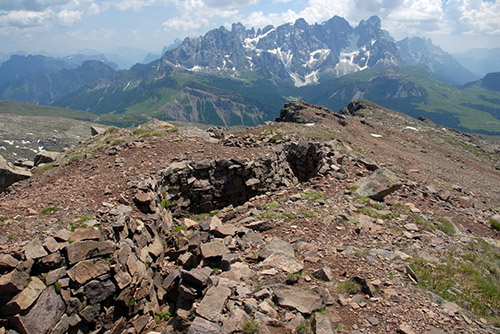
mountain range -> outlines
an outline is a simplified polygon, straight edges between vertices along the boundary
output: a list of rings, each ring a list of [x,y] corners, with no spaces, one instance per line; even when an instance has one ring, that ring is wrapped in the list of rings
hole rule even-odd
[[[152,117],[169,120],[181,120],[222,125],[253,125],[274,119],[283,103],[291,99],[302,99],[312,103],[320,103],[337,110],[353,99],[369,98],[380,104],[416,116],[424,116],[439,124],[467,131],[494,134],[500,133],[500,94],[488,85],[474,84],[480,77],[467,70],[452,56],[426,38],[414,37],[397,41],[381,28],[381,20],[375,16],[353,27],[343,18],[336,16],[321,24],[309,24],[303,19],[276,27],[268,26],[262,29],[248,29],[238,23],[232,25],[231,30],[221,27],[196,38],[188,38],[164,50],[162,57],[147,64],[138,64],[126,71],[116,71],[102,62],[86,63],[77,68],[60,70],[49,74],[33,74],[12,80],[0,86],[0,98],[25,102],[45,104],[97,113],[99,122],[128,126],[146,121]]]
[[[243,76],[247,71],[255,72],[264,78],[271,77],[278,83],[292,83],[298,87],[320,82],[325,77],[337,77],[378,66],[389,67],[399,67],[418,66],[430,71],[438,78],[450,83],[460,85],[479,78],[459,64],[456,60],[426,39],[414,37],[397,42],[385,31],[381,29],[380,17],[374,16],[353,28],[344,18],[336,16],[321,24],[310,25],[303,19],[299,19],[293,24],[285,24],[278,27],[268,26],[261,30],[247,29],[241,24],[233,24],[231,31],[223,27],[211,31],[199,38],[187,39],[177,48],[166,52],[162,60],[190,70],[228,75]]]

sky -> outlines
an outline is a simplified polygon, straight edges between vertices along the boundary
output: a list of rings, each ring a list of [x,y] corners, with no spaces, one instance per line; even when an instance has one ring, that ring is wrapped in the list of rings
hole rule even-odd
[[[202,35],[211,29],[223,26],[230,27],[231,23],[241,22],[248,28],[292,22],[301,17],[309,23],[321,23],[336,15],[343,17],[354,26],[373,15],[378,15],[382,20],[382,28],[388,30],[392,36],[398,40],[410,36],[426,36],[450,53],[459,53],[475,48],[500,48],[500,0],[281,0],[65,0],[0,0],[0,53],[13,53],[20,50],[30,53],[63,54],[88,49],[109,53],[118,47],[127,46],[158,53],[177,38],[194,37]]]

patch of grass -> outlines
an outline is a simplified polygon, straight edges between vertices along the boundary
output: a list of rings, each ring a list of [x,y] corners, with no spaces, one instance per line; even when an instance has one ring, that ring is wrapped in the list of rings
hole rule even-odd
[[[34,171],[34,174],[38,175],[42,175],[43,174],[47,171],[53,168],[54,166],[54,162],[50,162],[52,163],[47,163],[36,167]]]
[[[316,217],[316,214],[312,211],[308,210],[304,210],[303,212],[302,210],[302,215],[307,218],[312,218]]]
[[[413,216],[413,220],[419,225],[425,228],[426,229],[430,230],[434,230],[435,228],[433,224],[420,216]]]
[[[298,282],[303,275],[303,271],[302,270],[300,271],[295,273],[291,273],[287,274],[286,280],[286,284],[292,285],[298,283]]]
[[[354,200],[355,202],[362,203],[378,210],[383,210],[384,208],[382,205],[376,202],[372,201],[369,197],[363,196],[357,196]]]
[[[432,291],[447,300],[455,302],[470,311],[489,320],[494,324],[500,325],[500,290],[500,252],[496,247],[479,238],[470,243],[465,251],[461,253],[451,252],[443,255],[439,264],[430,263],[419,257],[411,259],[410,265],[417,275],[422,286]]]
[[[167,321],[171,318],[171,313],[170,311],[166,311],[164,312],[160,312],[156,314],[155,315],[155,320],[156,324],[158,324],[162,322]]]
[[[364,204],[370,203],[371,199],[369,197],[365,196],[356,196],[358,197],[354,198],[354,201],[360,203],[366,203]]]
[[[204,213],[200,213],[196,215],[200,218],[199,219],[193,218],[192,219],[196,221],[198,221],[210,218],[211,217],[213,217],[217,215],[217,211],[211,211],[213,212]]]
[[[0,216],[0,222],[2,222],[8,220],[8,217],[2,216]]]
[[[81,152],[79,152],[71,155],[64,161],[63,166],[66,166],[81,159],[85,156],[85,153]]]
[[[491,227],[495,230],[500,231],[500,221],[499,221],[492,219],[491,218],[490,223],[489,221]]]
[[[410,209],[410,207],[403,205],[399,204],[395,204],[391,206],[393,207],[392,208],[402,211],[409,211]]]
[[[453,224],[448,218],[444,217],[438,217],[436,220],[440,223],[435,227],[439,230],[447,234],[452,235],[456,234],[456,230]]]
[[[313,332],[311,328],[310,322],[306,321],[304,321],[297,326],[295,332],[297,334],[313,334]]]
[[[185,225],[181,224],[174,227],[174,233],[177,234],[181,232],[179,231],[186,231],[187,229]]]
[[[368,256],[369,256],[369,252],[365,250],[359,251],[354,252],[354,255],[358,257],[364,258]]]
[[[212,273],[213,275],[217,275],[221,270],[220,268],[215,267],[213,268],[212,269]]]
[[[353,185],[349,187],[349,190],[352,192],[354,192],[358,190],[359,188],[359,186]]]
[[[351,294],[355,294],[361,292],[361,285],[355,281],[350,279],[342,282],[339,282],[336,286],[336,290],[339,292]]]
[[[58,281],[54,283],[54,287],[56,292],[59,293],[61,292],[62,288],[62,284]]]
[[[107,147],[107,145],[103,143],[101,143],[91,148],[90,153],[95,153],[102,150]]]
[[[267,203],[264,207],[264,209],[268,210],[272,210],[277,208],[281,206],[280,204],[275,202],[270,202],[272,203]]]
[[[77,229],[80,228],[87,228],[88,226],[86,223],[87,221],[92,220],[92,217],[86,215],[74,221],[69,223],[70,227],[70,231],[73,232]]]
[[[109,127],[105,130],[104,135],[108,135],[114,133],[119,132],[120,128],[119,128],[116,126],[111,126]]]
[[[320,200],[324,201],[328,198],[326,196],[317,192],[309,191],[302,193],[307,200],[316,201],[316,200]]]
[[[242,328],[242,333],[245,334],[256,334],[260,333],[260,328],[259,324],[255,319],[251,318],[247,318],[243,321]]]
[[[161,137],[166,135],[165,131],[149,129],[138,128],[132,131],[133,135],[137,136],[142,139],[150,137]]]
[[[116,146],[121,145],[121,144],[126,142],[126,140],[122,138],[118,138],[113,140],[109,143],[111,147],[112,146]]]
[[[160,206],[163,208],[168,208],[173,207],[176,203],[175,201],[171,201],[165,198],[162,198],[160,202]]]
[[[18,239],[18,236],[17,236],[13,234],[10,234],[7,236],[8,240],[15,241],[19,240]]]
[[[260,215],[261,218],[270,219],[283,219],[287,221],[288,221],[292,220],[296,218],[296,216],[292,214],[283,213],[271,212],[266,212]]]
[[[365,207],[359,208],[355,211],[358,213],[363,214],[376,218],[381,218],[389,220],[391,220],[395,218],[395,216],[393,213],[389,214],[382,214],[376,211],[378,209],[370,207],[371,206],[367,206]]]
[[[41,212],[43,214],[49,213],[53,212],[58,211],[58,207],[52,206],[54,207],[47,207],[42,209]]]

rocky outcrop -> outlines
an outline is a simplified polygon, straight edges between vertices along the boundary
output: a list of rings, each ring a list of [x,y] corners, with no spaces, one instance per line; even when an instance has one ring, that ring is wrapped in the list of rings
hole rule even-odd
[[[57,159],[61,154],[62,153],[50,151],[42,151],[38,153],[37,153],[34,159],[34,165],[35,167],[40,165],[41,164],[51,163],[56,161]]]
[[[0,154],[0,192],[4,191],[12,184],[17,182],[31,177],[33,175],[28,170],[10,165]]]
[[[280,116],[276,118],[276,122],[284,122],[303,123],[301,124],[309,123],[313,123],[320,122],[328,117],[332,117],[333,113],[332,111],[325,107],[317,105],[312,105],[302,101],[294,101],[289,103],[288,103],[282,108],[280,112]]]

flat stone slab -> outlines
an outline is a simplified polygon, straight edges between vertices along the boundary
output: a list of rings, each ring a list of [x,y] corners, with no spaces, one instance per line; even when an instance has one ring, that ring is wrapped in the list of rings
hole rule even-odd
[[[24,248],[24,252],[27,259],[37,259],[45,256],[49,254],[47,252],[45,249],[39,239],[35,238],[27,244]]]
[[[56,293],[55,289],[52,286],[42,292],[35,305],[31,308],[27,314],[20,316],[18,315],[13,318],[11,322],[14,328],[15,328],[22,333],[27,333],[48,334],[55,326],[59,321],[64,313],[65,309],[65,304],[60,295]]]
[[[217,286],[209,289],[196,310],[197,314],[208,320],[216,322],[220,320],[226,301],[230,295],[231,291],[228,287],[221,287]]]
[[[29,308],[37,299],[42,292],[46,287],[44,283],[40,279],[36,277],[31,277],[28,286],[11,300],[1,309],[3,314],[15,314],[25,310]]]
[[[272,254],[276,252],[280,252],[286,254],[291,257],[295,256],[294,255],[294,251],[293,248],[291,244],[278,238],[273,238],[269,243],[260,249],[258,253],[259,257],[264,258],[264,259],[268,257]]]
[[[313,290],[304,290],[303,288],[291,286],[280,285],[272,289],[277,300],[277,304],[281,306],[289,309],[296,310],[303,314],[309,314],[324,307],[323,299],[321,295],[317,292]]]
[[[275,252],[268,257],[262,262],[257,266],[262,267],[267,267],[276,268],[284,271],[288,273],[295,273],[300,271],[304,268],[302,264],[295,260],[295,258],[281,252]]]
[[[111,241],[103,241],[85,240],[83,241],[75,242],[67,246],[66,248],[68,256],[68,261],[70,265],[90,258],[111,254],[115,249],[115,244]]]
[[[230,252],[224,244],[224,240],[222,239],[214,239],[214,240],[208,243],[201,244],[200,247],[201,253],[203,257],[204,258],[208,258],[220,256],[230,253]]]
[[[327,316],[320,313],[316,313],[313,320],[312,325],[315,334],[333,334],[337,332],[334,332],[330,322]]]
[[[80,262],[73,267],[67,271],[68,276],[74,281],[80,284],[83,284],[92,279],[104,274],[109,271],[109,263],[102,259],[93,259]]]
[[[98,229],[92,228],[77,228],[72,234],[70,238],[70,240],[74,241],[74,242],[86,240],[99,240],[101,237],[101,233]]]
[[[196,317],[192,322],[187,332],[187,334],[222,334],[222,332],[220,326],[214,323],[204,319],[200,317]]]
[[[356,195],[369,197],[374,200],[381,201],[385,198],[384,197],[395,191],[400,188],[402,184],[395,174],[390,170],[386,168],[382,168],[377,170],[369,176],[361,179],[354,184],[359,187],[356,191]]]

